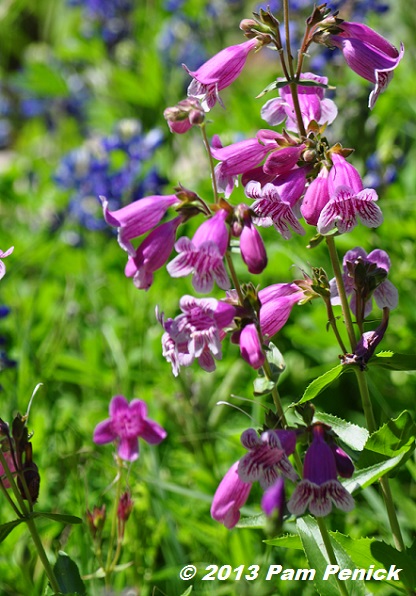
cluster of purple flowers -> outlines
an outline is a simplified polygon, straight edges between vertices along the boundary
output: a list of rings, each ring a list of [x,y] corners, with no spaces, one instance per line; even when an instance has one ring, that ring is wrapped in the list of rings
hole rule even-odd
[[[106,195],[109,199],[111,206],[116,209],[129,200],[135,200],[149,193],[157,192],[166,182],[155,168],[143,173],[143,163],[151,158],[155,150],[162,142],[163,136],[160,130],[154,129],[144,133],[141,124],[138,120],[124,120],[119,122],[113,135],[88,139],[83,145],[64,156],[55,175],[55,181],[62,188],[72,192],[69,204],[69,212],[86,227],[93,230],[105,229],[106,225],[98,215],[99,209],[98,195]]]
[[[344,511],[350,511],[354,506],[354,500],[338,479],[338,475],[347,479],[352,476],[354,469],[352,461],[343,449],[339,447],[331,435],[329,427],[316,422],[306,432],[313,437],[305,456],[303,477],[299,482],[299,477],[288,458],[295,450],[299,430],[267,430],[260,435],[253,429],[245,430],[241,436],[241,443],[249,451],[238,462],[234,463],[222,480],[214,496],[211,508],[211,516],[231,530],[240,520],[240,510],[247,500],[253,483],[258,481],[263,491],[262,508],[269,517],[276,511],[281,519],[286,510],[284,479],[297,484],[287,504],[287,511],[294,515],[301,515],[308,509],[314,515],[319,517],[329,515],[333,505]]]
[[[84,34],[88,37],[96,30],[99,32],[107,46],[112,47],[116,44],[130,35],[131,31],[131,24],[130,17],[134,7],[133,0],[67,0],[68,6],[81,6],[84,10],[84,15],[86,20],[84,24]]]

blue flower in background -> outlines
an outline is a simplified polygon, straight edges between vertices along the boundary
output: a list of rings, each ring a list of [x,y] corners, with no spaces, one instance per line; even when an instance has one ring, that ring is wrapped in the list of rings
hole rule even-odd
[[[153,155],[155,150],[163,141],[162,131],[155,128],[144,134],[140,121],[127,119],[119,122],[114,133],[107,137],[100,137],[87,140],[83,146],[70,152],[63,158],[54,178],[60,188],[72,191],[68,212],[89,230],[103,230],[108,228],[102,217],[102,210],[98,198],[101,194],[108,198],[112,210],[119,209],[123,204],[140,198],[149,194],[159,194],[166,181],[155,168],[143,173],[143,166]]]
[[[68,6],[79,6],[84,8],[84,14],[87,22],[83,33],[88,37],[92,35],[97,28],[104,41],[110,48],[130,35],[131,31],[131,24],[130,19],[133,8],[133,0],[67,0]]]

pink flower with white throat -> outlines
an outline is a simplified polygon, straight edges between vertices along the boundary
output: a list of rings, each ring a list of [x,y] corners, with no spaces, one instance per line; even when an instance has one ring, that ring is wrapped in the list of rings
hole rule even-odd
[[[399,51],[383,37],[369,27],[364,24],[344,21],[339,26],[342,31],[337,35],[329,36],[330,43],[341,50],[349,67],[360,76],[374,84],[375,86],[369,97],[369,108],[373,109],[380,93],[384,92],[393,77],[394,71],[404,56],[404,47],[401,43]]]
[[[219,209],[214,216],[207,220],[198,228],[193,237],[192,241],[186,237],[180,238],[175,245],[175,249],[179,254],[167,266],[168,273],[173,277],[183,277],[193,273],[193,285],[196,291],[203,293],[211,292],[215,281],[221,289],[226,290],[230,288],[230,282],[223,261],[228,246],[229,236],[229,231],[225,221],[229,214],[225,209]]]
[[[198,98],[205,111],[209,111],[215,104],[218,101],[222,103],[218,92],[229,86],[240,74],[246,62],[248,55],[259,43],[257,39],[251,39],[240,44],[228,47],[224,49],[215,55],[195,71],[190,71],[184,64],[183,66],[188,73],[193,79],[188,88],[188,96]]]
[[[169,318],[165,320],[163,314],[157,314],[157,318],[165,330],[162,340],[162,352],[167,361],[171,363],[173,374],[177,377],[182,366],[190,366],[195,359],[204,370],[211,372],[215,370],[215,362],[214,358],[218,360],[222,358],[222,347],[221,342],[225,334],[223,330],[231,324],[235,315],[235,308],[231,305],[212,298],[199,299],[186,295],[181,298],[180,305],[182,313],[174,319]]]
[[[325,90],[323,87],[315,86],[307,86],[300,84],[297,87],[299,103],[303,122],[306,130],[311,121],[315,121],[319,124],[329,124],[333,122],[337,115],[337,109],[335,104],[332,100],[324,98]],[[261,116],[269,125],[274,126],[278,125],[286,120],[285,127],[288,131],[298,132],[298,125],[294,108],[292,96],[289,84],[279,89],[279,98],[271,99],[262,107]],[[302,74],[302,80],[311,81],[323,85],[327,85],[328,81],[327,77],[322,77],[309,72]],[[279,82],[285,79],[278,79]]]

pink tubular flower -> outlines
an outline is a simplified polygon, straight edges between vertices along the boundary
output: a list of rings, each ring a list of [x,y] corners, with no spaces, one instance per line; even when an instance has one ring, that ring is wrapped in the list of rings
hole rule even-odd
[[[9,249],[4,252],[0,250],[0,259],[6,258],[8,256],[13,252],[14,248],[15,247],[10,247]],[[2,260],[0,260],[0,278],[1,280],[4,276],[6,272],[6,268]]]
[[[364,24],[344,21],[340,25],[342,32],[338,35],[332,35],[330,39],[331,43],[340,49],[349,67],[360,76],[376,85],[369,96],[369,109],[373,108],[378,97],[387,87],[393,76],[395,69],[402,59],[404,52],[404,47],[402,43],[399,51],[383,37],[369,27]]]
[[[218,100],[222,104],[218,94],[221,90],[227,87],[240,75],[250,51],[254,49],[258,44],[257,39],[251,39],[243,43],[225,48],[206,62],[197,71],[190,71],[184,64],[183,66],[188,73],[193,79],[188,88],[188,96],[195,97],[201,100],[201,103],[205,111],[209,111],[215,104]]]
[[[7,463],[9,469],[12,473],[16,471],[15,467],[12,453],[9,451],[6,451],[2,452],[5,459]],[[0,462],[0,477],[2,481],[4,488],[9,488],[11,487],[10,483],[5,474],[5,470]]]
[[[229,214],[226,210],[220,209],[214,216],[203,223],[194,234],[192,241],[185,237],[180,238],[175,245],[175,249],[179,254],[167,265],[167,270],[172,277],[183,277],[193,272],[193,285],[197,292],[206,293],[211,291],[215,280],[220,288],[226,290],[231,286],[224,266],[223,259],[228,246],[229,231],[225,221]]]
[[[262,238],[258,231],[254,226],[250,219],[246,222],[244,222],[240,237],[240,249],[242,258],[247,267],[249,272],[253,274],[258,274],[262,272],[267,265],[267,255]]]
[[[301,235],[306,234],[293,211],[291,203],[283,199],[280,195],[278,187],[272,183],[268,183],[261,187],[261,182],[251,181],[245,186],[245,193],[248,198],[256,199],[252,206],[252,208],[257,217],[257,224],[266,227],[273,224],[276,230],[286,239],[291,238],[291,232],[289,226],[297,233]]]
[[[329,124],[333,122],[337,115],[337,108],[332,100],[324,98],[325,89],[321,87],[306,86],[299,84],[297,88],[300,108],[305,129],[307,129],[310,122],[315,121],[319,124]],[[275,126],[286,120],[285,128],[290,131],[298,132],[298,126],[296,118],[290,86],[287,85],[279,89],[279,98],[269,100],[263,107],[261,111],[262,118],[271,126]],[[311,73],[302,73],[302,80],[313,81],[326,85],[329,79]]]
[[[169,207],[180,202],[176,195],[156,195],[140,199],[122,208],[112,212],[108,210],[108,202],[105,196],[100,196],[103,207],[105,221],[110,225],[118,228],[118,241],[121,247],[132,256],[136,255],[131,240],[140,236],[150,230],[160,222]]]
[[[151,444],[159,444],[167,435],[166,431],[155,422],[147,418],[147,406],[145,402],[134,398],[129,404],[126,398],[120,394],[112,398],[109,407],[109,411],[110,417],[97,425],[94,431],[93,440],[96,444],[103,444],[117,440],[117,452],[119,457],[124,460],[131,461],[135,461],[139,456],[139,450],[138,439],[139,437]]]
[[[258,296],[261,303],[260,314],[260,324],[263,336],[269,338],[276,334],[285,324],[294,305],[299,302],[304,298],[304,293],[295,283],[288,283],[286,284],[275,284],[267,287],[259,291]]]
[[[326,442],[324,436],[324,428],[316,424],[313,429],[313,440],[306,453],[304,463],[303,479],[296,487],[287,505],[289,511],[293,514],[298,516],[303,514],[308,507],[313,516],[322,517],[328,515],[332,509],[332,504],[344,511],[351,511],[354,506],[354,500],[350,493],[341,485],[337,478],[336,460],[331,448]]]
[[[284,481],[283,477],[278,477],[277,481],[271,486],[266,490],[262,497],[261,506],[264,512],[267,516],[271,516],[276,510],[281,521],[283,514],[283,510],[285,502]]]
[[[238,175],[243,174],[251,170],[256,166],[260,164],[270,150],[276,147],[275,139],[280,135],[269,130],[271,137],[260,142],[258,137],[248,139],[223,147],[218,137],[214,136],[211,151],[214,158],[220,162],[215,168],[215,175],[219,191],[226,193],[225,194],[226,199],[230,196],[236,183]]]
[[[288,430],[269,430],[262,433],[260,437],[254,429],[247,429],[241,436],[241,441],[244,447],[250,451],[240,459],[238,466],[238,473],[241,480],[245,482],[253,482],[258,481],[263,489],[266,489],[274,484],[277,480],[280,474],[293,481],[297,481],[298,477],[296,472],[289,461],[288,456],[293,453],[296,445],[296,435],[294,431]]]
[[[234,306],[216,300],[212,298],[198,299],[191,296],[183,296],[180,301],[181,314],[174,319],[165,320],[163,314],[157,317],[165,330],[162,340],[163,354],[167,361],[171,363],[173,374],[177,377],[181,366],[189,366],[196,358],[204,370],[211,372],[215,369],[214,357],[221,360],[222,354],[221,342],[224,328],[230,325],[235,315],[235,310]]]
[[[246,502],[253,484],[244,482],[239,478],[238,469],[239,462],[236,462],[228,471],[220,483],[215,493],[211,508],[211,514],[212,518],[224,524],[229,529],[233,528],[238,522],[240,518],[240,510]]]
[[[177,228],[183,221],[183,216],[179,216],[174,219],[160,225],[153,230],[139,246],[136,250],[134,256],[129,257],[125,270],[126,277],[133,277],[133,282],[138,289],[148,290],[153,282],[153,273],[164,265],[172,252],[174,246]]]
[[[323,167],[316,178],[310,183],[305,193],[300,210],[303,217],[308,224],[316,226],[318,222],[322,210],[329,201],[330,199],[328,187],[328,172],[327,168]]]
[[[331,156],[333,164],[328,176],[328,188],[330,199],[320,213],[317,224],[317,231],[323,235],[330,233],[335,229],[340,233],[350,232],[357,224],[357,218],[366,226],[371,228],[380,226],[383,220],[381,209],[374,203],[379,199],[374,189],[363,189],[362,181],[356,169],[340,155],[335,154]]]
[[[246,362],[253,368],[257,370],[259,368],[264,364],[265,358],[258,333],[255,324],[251,323],[243,327],[241,331],[236,334],[233,334],[233,342],[238,339],[241,355]]]

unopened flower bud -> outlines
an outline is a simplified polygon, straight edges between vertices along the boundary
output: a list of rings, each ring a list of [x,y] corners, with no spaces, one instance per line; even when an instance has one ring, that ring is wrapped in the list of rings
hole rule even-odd
[[[120,521],[126,522],[130,516],[133,508],[133,501],[129,492],[127,491],[121,495],[118,506],[117,512],[117,516]]]
[[[94,506],[93,511],[87,510],[86,515],[87,520],[86,521],[93,538],[95,538],[97,534],[100,534],[104,526],[106,518],[106,506],[102,505],[101,507]]]

